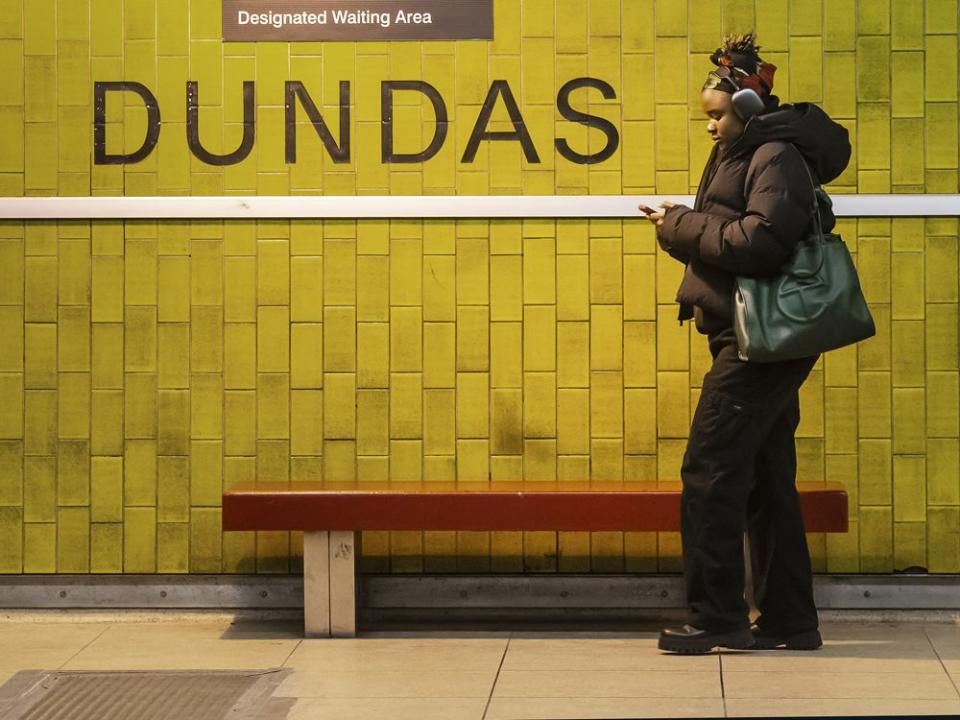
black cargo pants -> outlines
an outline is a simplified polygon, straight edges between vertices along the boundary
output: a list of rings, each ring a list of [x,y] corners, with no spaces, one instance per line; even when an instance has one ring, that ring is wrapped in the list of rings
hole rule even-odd
[[[708,336],[713,365],[703,379],[703,389],[694,416],[682,465],[681,529],[685,583],[691,624],[709,630],[729,630],[749,627],[748,608],[744,595],[743,533],[748,532],[756,604],[762,614],[757,622],[768,633],[792,633],[815,629],[819,625],[813,597],[811,566],[796,484],[796,452],[794,434],[799,422],[799,389],[819,356],[775,363],[755,363],[740,361],[734,330],[729,327]]]

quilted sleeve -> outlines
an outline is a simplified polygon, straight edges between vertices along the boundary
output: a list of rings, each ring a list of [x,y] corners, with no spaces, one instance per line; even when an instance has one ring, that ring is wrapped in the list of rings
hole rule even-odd
[[[754,162],[760,161],[748,176],[745,212],[740,217],[731,219],[678,206],[666,213],[661,232],[669,246],[691,257],[697,256],[704,262],[742,276],[761,276],[775,274],[792,253],[797,243],[804,235],[812,218],[813,188],[801,155],[793,146],[780,144],[778,150],[755,158]]]

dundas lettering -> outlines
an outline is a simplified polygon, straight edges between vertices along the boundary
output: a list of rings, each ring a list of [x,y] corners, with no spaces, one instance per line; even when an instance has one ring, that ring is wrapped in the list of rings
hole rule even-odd
[[[385,80],[380,83],[381,115],[381,162],[386,163],[422,163],[437,155],[445,143],[450,125],[446,103],[437,88],[422,80]],[[162,129],[160,104],[155,94],[142,83],[131,81],[94,82],[94,163],[98,165],[131,164],[140,162],[149,156],[158,144]],[[482,142],[516,142],[527,163],[541,164],[539,153],[508,81],[498,78],[490,84],[485,100],[479,110],[460,162],[473,163]],[[333,163],[351,163],[351,82],[339,81],[339,140],[335,139],[317,105],[302,81],[292,80],[284,83],[285,135],[285,161],[289,164],[297,162],[298,108],[302,110]],[[573,163],[587,165],[603,162],[616,152],[620,139],[616,126],[604,117],[574,109],[570,101],[572,92],[585,87],[599,92],[604,100],[614,100],[617,96],[612,86],[599,78],[579,77],[567,81],[556,94],[556,110],[566,121],[599,131],[607,142],[596,152],[579,152],[563,137],[551,137],[553,147],[560,156]],[[227,166],[239,163],[249,156],[256,142],[257,111],[255,81],[242,82],[243,134],[239,146],[230,153],[220,154],[206,150],[200,139],[200,86],[195,80],[186,84],[186,139],[189,150],[201,162],[216,166]],[[108,153],[107,148],[107,98],[112,93],[132,93],[138,96],[147,113],[147,131],[141,147],[132,153]],[[394,149],[394,95],[399,92],[418,92],[431,104],[435,121],[433,135],[426,147],[415,152],[399,152]],[[509,115],[511,130],[489,130],[492,116],[498,105]],[[358,12],[356,22],[381,22],[376,13]],[[250,23],[288,22],[286,17],[251,18]],[[300,22],[322,22],[306,13]],[[578,145],[587,145],[582,138]]]

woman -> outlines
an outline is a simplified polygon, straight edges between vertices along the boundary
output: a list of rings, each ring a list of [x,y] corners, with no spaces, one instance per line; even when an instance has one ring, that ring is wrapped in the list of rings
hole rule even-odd
[[[773,363],[741,362],[732,323],[732,298],[735,276],[775,275],[811,224],[814,193],[805,162],[816,182],[827,183],[841,174],[851,156],[848,132],[813,104],[780,105],[772,90],[775,67],[760,60],[754,35],[728,37],[710,59],[719,68],[709,74],[702,91],[701,104],[714,145],[701,179],[693,208],[664,202],[656,213],[645,207],[663,249],[687,266],[677,296],[680,323],[693,317],[696,329],[707,337],[714,364],[704,378],[681,469],[682,484],[681,530],[689,619],[686,625],[661,631],[659,648],[681,653],[706,653],[717,647],[816,649],[822,645],[813,595],[810,562],[797,490],[794,434],[799,421],[799,389],[820,356]],[[752,629],[744,596],[743,530],[748,532],[756,602],[761,613]],[[732,94],[743,88],[753,89],[763,101],[763,110],[744,121],[734,109]],[[820,208],[823,230],[828,232],[836,222],[828,208]]]

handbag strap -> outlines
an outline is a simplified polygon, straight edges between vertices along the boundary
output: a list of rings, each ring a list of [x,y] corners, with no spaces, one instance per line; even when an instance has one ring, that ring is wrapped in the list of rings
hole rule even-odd
[[[816,268],[809,272],[801,272],[795,267],[792,274],[797,277],[811,277],[817,274],[820,270],[824,261],[824,254],[822,242],[823,234],[820,216],[819,202],[817,196],[817,186],[805,157],[794,143],[795,150],[800,154],[803,165],[810,181],[813,192],[812,210],[813,214],[813,222],[817,240],[816,246],[819,251],[819,260],[816,264]]]
[[[801,158],[804,167],[811,184],[813,192],[813,219],[818,237],[823,234],[819,208],[819,202],[817,196],[817,185],[813,177],[806,159],[794,143],[793,145]]]

